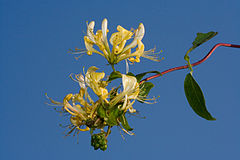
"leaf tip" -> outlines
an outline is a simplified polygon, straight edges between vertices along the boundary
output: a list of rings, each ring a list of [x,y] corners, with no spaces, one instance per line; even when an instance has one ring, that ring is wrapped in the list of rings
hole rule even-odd
[[[212,121],[216,121],[216,118],[212,117],[206,120]]]

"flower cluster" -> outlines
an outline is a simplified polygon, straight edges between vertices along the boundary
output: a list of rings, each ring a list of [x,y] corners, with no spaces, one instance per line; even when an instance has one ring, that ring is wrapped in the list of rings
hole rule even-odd
[[[115,70],[114,65],[123,60],[128,60],[131,62],[140,62],[140,57],[146,57],[158,61],[157,56],[149,56],[155,52],[152,50],[148,51],[144,51],[144,45],[142,41],[145,32],[144,25],[140,22],[138,29],[129,31],[120,26],[117,27],[118,32],[112,34],[109,41],[112,46],[111,51],[108,43],[107,36],[108,31],[107,26],[107,21],[105,18],[102,23],[102,29],[97,31],[94,35],[94,20],[87,25],[87,34],[84,38],[86,48],[86,52],[88,55],[92,55],[92,53],[96,53],[106,58],[113,68],[113,72],[109,76],[105,76],[105,72],[97,72],[98,68],[94,66],[88,68],[87,72],[82,74],[70,74],[71,79],[78,83],[80,87],[79,92],[74,94],[71,93],[66,95],[62,102],[57,102],[50,98],[49,99],[53,104],[61,106],[63,111],[69,115],[71,124],[69,125],[71,129],[68,134],[70,134],[74,129],[78,133],[81,131],[90,131],[92,138],[92,145],[96,149],[106,150],[107,146],[107,140],[106,139],[111,132],[111,128],[114,126],[118,126],[126,133],[133,136],[132,129],[129,125],[125,115],[127,113],[135,113],[136,111],[133,106],[136,100],[143,102],[147,100],[146,98],[150,90],[153,86],[151,82],[139,84],[141,79],[146,73],[135,75],[132,73],[123,74]],[[108,90],[108,84],[118,78],[122,78],[122,86]],[[92,96],[88,93],[94,93],[98,100],[93,100]],[[133,41],[126,46],[127,40],[131,39],[134,35]],[[94,45],[98,46],[100,51],[94,48]],[[95,134],[93,133],[100,129],[100,133]],[[131,50],[135,48],[137,49],[133,52]],[[103,130],[107,126],[107,131]],[[103,138],[95,138],[99,136]],[[88,92],[90,88],[91,92]]]
[[[95,34],[94,31],[95,22],[91,21],[88,25],[87,23],[87,34],[88,35],[84,36],[84,39],[86,50],[83,51],[79,49],[76,49],[74,53],[85,53],[85,51],[88,55],[92,55],[92,53],[95,53],[100,55],[106,58],[109,64],[116,64],[123,60],[127,59],[131,62],[140,62],[140,57],[144,57],[154,61],[160,61],[157,55],[157,53],[155,53],[153,49],[146,51],[143,43],[142,40],[144,36],[145,30],[144,26],[141,22],[136,30],[132,29],[128,30],[119,25],[117,26],[117,30],[118,32],[113,33],[110,38],[109,41],[112,46],[111,48],[110,48],[107,37],[107,33],[109,32],[107,28],[107,19],[102,20],[102,29],[97,31]],[[131,40],[129,39],[133,39],[131,43],[127,45],[126,45],[128,40]],[[98,46],[98,50],[94,48],[94,46]],[[135,51],[131,50],[135,49]]]

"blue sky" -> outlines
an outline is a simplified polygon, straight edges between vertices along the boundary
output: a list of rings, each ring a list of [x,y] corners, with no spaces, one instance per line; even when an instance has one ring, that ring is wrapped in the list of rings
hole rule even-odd
[[[159,63],[141,59],[141,63],[130,66],[130,71],[136,73],[152,70],[162,71],[166,69],[184,64],[183,55],[190,46],[197,32],[216,31],[220,33],[213,39],[190,53],[192,62],[201,58],[218,42],[240,44],[240,23],[239,19],[240,11],[240,2],[236,0],[169,1],[165,0],[114,1],[48,0],[0,0],[0,33],[1,37],[0,50],[0,63],[1,73],[0,80],[1,88],[0,95],[1,99],[0,126],[0,159],[8,159],[12,160],[19,159],[29,160],[48,159],[133,159],[162,159],[166,160],[179,159],[216,159],[220,160],[240,158],[240,102],[239,69],[240,49],[219,47],[215,52],[206,62],[195,68],[194,76],[204,92],[208,109],[218,121],[207,121],[197,116],[190,108],[184,95],[183,82],[188,70],[175,72],[151,81],[157,86],[151,91],[150,96],[160,96],[157,104],[151,105],[136,103],[135,106],[146,119],[142,119],[135,117],[130,118],[129,123],[134,128],[135,136],[125,136],[126,140],[122,139],[117,128],[113,129],[112,133],[109,138],[109,147],[107,151],[94,151],[90,144],[90,138],[89,133],[80,133],[78,145],[76,137],[70,137],[64,138],[64,129],[58,125],[66,123],[66,119],[55,112],[51,106],[44,105],[47,100],[44,95],[46,91],[50,97],[60,100],[70,92],[77,92],[79,86],[68,78],[69,74],[82,72],[82,68],[95,65],[109,74],[111,70],[102,57],[96,55],[84,56],[77,60],[71,55],[67,53],[68,49],[77,47],[84,48],[83,37],[86,30],[86,21],[96,20],[96,28],[100,28],[103,18],[108,18],[110,32],[115,32],[118,24],[129,29],[136,28],[140,22],[144,23],[146,31],[143,41],[147,49],[156,48],[163,51],[161,55],[165,59]],[[117,68],[124,72],[124,64],[119,64]]]

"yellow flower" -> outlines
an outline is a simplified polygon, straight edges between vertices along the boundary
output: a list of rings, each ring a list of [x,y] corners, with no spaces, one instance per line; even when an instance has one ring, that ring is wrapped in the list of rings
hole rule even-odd
[[[92,101],[87,93],[86,87],[82,84],[79,82],[83,88],[80,89],[79,93],[75,94],[70,94],[66,95],[64,99],[63,98],[63,103],[58,102],[51,99],[52,98],[47,97],[52,103],[59,106],[63,106],[63,109],[71,115],[70,120],[71,124],[75,127],[72,129],[77,129],[80,131],[89,131],[90,129],[90,128],[86,126],[86,120],[91,119],[91,118],[96,115],[93,115],[96,109],[96,108],[99,104],[99,102],[91,102],[92,105],[89,104],[87,100]],[[80,128],[81,126],[85,126],[85,128]],[[71,132],[72,131],[68,132],[71,133]]]
[[[91,128],[87,127],[85,122],[90,116],[92,112],[91,110],[93,107],[88,104],[87,106],[85,102],[85,107],[83,104],[83,107],[75,103],[79,102],[77,97],[82,96],[78,94],[72,95],[74,94],[69,94],[64,98],[63,103],[55,101],[51,98],[50,98],[46,95],[49,100],[55,105],[59,106],[63,106],[63,109],[70,114],[71,114],[70,121],[72,125],[68,125],[72,128],[71,131],[69,131],[67,135],[71,133],[73,130],[77,129],[80,131],[89,131],[90,129]],[[85,128],[80,128],[81,126],[85,126]],[[69,101],[72,101],[72,104],[69,103]]]
[[[99,54],[107,58],[109,54],[109,48],[107,40],[107,31],[108,33],[107,26],[107,19],[104,19],[102,23],[102,30],[98,30],[95,36],[94,31],[95,22],[93,21],[88,24],[87,29],[87,36],[84,36],[84,40],[87,51],[87,54],[90,55],[94,52],[95,53]],[[99,48],[103,53],[100,52],[93,48],[93,46],[94,44],[98,46]]]
[[[138,46],[135,52],[131,54],[131,58],[129,58],[129,61],[134,62],[140,62],[140,57],[143,55],[144,51],[144,44],[139,40],[137,40],[137,42]],[[133,57],[134,55],[136,58],[135,60]]]
[[[119,25],[117,28],[117,29],[119,32],[114,33],[111,35],[110,42],[112,45],[113,46],[112,53],[117,54],[121,53],[125,45],[127,40],[128,40],[132,37],[133,33],[132,32],[125,29]]]
[[[85,73],[85,79],[84,76],[81,74],[76,74],[75,76],[75,80],[70,74],[70,78],[75,81],[78,82],[81,88],[79,95],[87,94],[89,100],[92,104],[94,103],[90,96],[88,95],[87,90],[87,86],[91,88],[97,96],[98,96],[105,100],[108,96],[108,91],[105,87],[107,86],[107,82],[102,80],[105,76],[105,73],[103,72],[97,72],[95,71],[99,69],[98,68],[94,66],[91,66],[87,71],[86,75]]]
[[[145,33],[145,29],[143,24],[141,23],[140,22],[138,29],[136,29],[134,39],[131,43],[124,48],[123,52],[124,52],[132,48],[135,48],[137,46],[138,42],[136,41],[141,41],[142,40]]]
[[[63,103],[64,109],[71,114],[71,115],[80,117],[82,120],[86,120],[87,118],[87,114],[85,110],[79,105],[77,103],[77,105],[75,104],[77,99],[76,98],[77,95],[69,94],[64,98]],[[70,104],[69,101],[72,100],[73,105]]]
[[[108,90],[103,86],[107,84],[103,84],[103,81],[100,81],[104,78],[105,74],[104,72],[99,73],[94,71],[98,70],[98,68],[94,66],[90,67],[87,71],[87,72],[85,76],[85,81],[88,86],[93,90],[95,94],[99,96],[103,99],[106,99],[108,96]]]
[[[103,54],[95,49],[93,47],[94,43],[88,38],[90,37],[85,36],[84,39],[85,44],[87,51],[87,53],[88,55],[92,55],[93,52],[99,54],[103,56]]]
[[[68,94],[64,99],[63,101],[64,109],[72,115],[70,119],[71,123],[79,130],[82,131],[86,131],[90,130],[90,128],[86,126],[85,129],[79,128],[84,125],[85,125],[85,122],[89,116],[88,110],[87,110],[90,105],[81,107],[79,104],[74,104],[78,101],[76,97],[80,95],[76,94],[76,95],[71,94]],[[72,105],[68,102],[71,100],[72,100]]]

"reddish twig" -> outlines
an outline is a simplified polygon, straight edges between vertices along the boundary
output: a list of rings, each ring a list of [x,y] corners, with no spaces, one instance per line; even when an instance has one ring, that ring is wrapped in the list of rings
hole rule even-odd
[[[229,47],[240,48],[240,45],[229,44],[225,43],[219,43],[215,45],[204,58],[190,65],[195,66],[196,66],[202,63],[210,57],[213,52],[217,47],[222,46]],[[162,74],[157,74],[146,78],[141,81],[140,84],[144,82],[158,77],[170,72],[178,70],[185,69],[189,67],[188,65],[183,65],[185,66],[182,66],[171,68],[162,72],[160,73]]]

